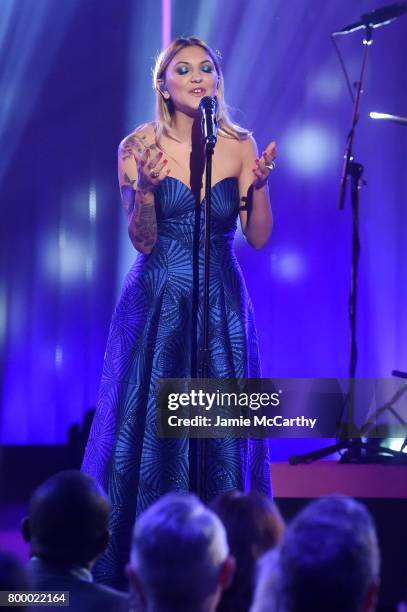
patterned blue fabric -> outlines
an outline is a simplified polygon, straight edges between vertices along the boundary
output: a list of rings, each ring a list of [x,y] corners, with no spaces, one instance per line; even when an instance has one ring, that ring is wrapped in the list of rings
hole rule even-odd
[[[151,255],[139,255],[126,278],[121,296],[113,316],[106,351],[98,405],[88,443],[82,469],[97,479],[108,493],[112,504],[111,528],[112,536],[108,550],[97,564],[95,574],[100,581],[113,585],[120,585],[122,570],[128,558],[132,527],[136,516],[167,491],[190,489],[189,440],[159,439],[156,434],[155,391],[157,378],[190,377],[193,358],[201,339],[203,270],[204,205],[198,207],[190,189],[179,180],[167,176],[156,193],[158,238]],[[260,377],[260,370],[257,337],[252,307],[233,247],[239,204],[237,178],[228,177],[215,184],[212,191],[210,317],[209,328],[211,360],[210,377]],[[228,489],[255,489],[271,495],[267,440],[207,440],[206,495],[207,500]]]

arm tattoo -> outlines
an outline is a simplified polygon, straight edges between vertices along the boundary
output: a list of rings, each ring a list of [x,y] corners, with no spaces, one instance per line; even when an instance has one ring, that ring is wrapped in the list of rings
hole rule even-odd
[[[138,188],[135,192],[131,187],[122,186],[122,197],[124,206],[128,216],[129,235],[135,247],[142,252],[150,252],[156,241],[157,237],[157,226],[154,202],[154,196],[149,192],[144,192]]]
[[[133,212],[135,203],[135,192],[132,187],[125,185],[121,185],[121,196],[123,205],[125,210],[128,217]],[[125,178],[128,176],[126,174]]]
[[[134,223],[134,238],[136,243],[141,247],[148,249],[154,246],[157,238],[157,229],[155,209],[154,204],[142,204],[137,201]]]
[[[147,149],[153,150],[154,152],[157,148],[156,144],[149,144],[146,135],[140,135],[134,134],[127,137],[124,142],[121,148],[121,157],[123,161],[133,158],[135,154],[141,156],[143,152]]]
[[[143,189],[138,183],[137,179],[132,179],[125,171],[124,176],[125,184],[121,186],[121,192],[122,202],[127,215],[129,234],[135,248],[145,253],[149,253],[156,242],[157,236],[157,226],[154,202],[154,195],[148,190]],[[150,149],[152,152],[157,150],[156,144],[150,144],[147,139],[146,135],[141,133],[131,135],[125,139],[119,150],[119,154],[122,161],[138,159],[146,149]]]
[[[125,182],[130,185],[133,186],[133,184],[137,182],[137,180],[135,179],[131,179],[125,171],[124,178]]]

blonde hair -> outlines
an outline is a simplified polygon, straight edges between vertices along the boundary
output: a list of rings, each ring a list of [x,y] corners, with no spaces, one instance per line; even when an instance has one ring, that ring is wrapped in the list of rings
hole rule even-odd
[[[219,132],[226,136],[239,140],[246,140],[252,133],[232,121],[229,115],[228,108],[224,96],[224,83],[223,76],[220,64],[220,54],[207,45],[204,41],[195,37],[179,37],[170,43],[168,47],[161,51],[157,58],[153,72],[153,87],[156,92],[156,110],[155,133],[156,144],[159,146],[159,140],[163,134],[173,138],[175,137],[171,133],[171,121],[175,110],[171,100],[165,100],[157,88],[157,82],[161,81],[165,84],[165,73],[170,63],[176,54],[184,48],[192,46],[199,46],[209,55],[213,62],[218,76],[218,87],[216,96],[217,104],[217,116]]]

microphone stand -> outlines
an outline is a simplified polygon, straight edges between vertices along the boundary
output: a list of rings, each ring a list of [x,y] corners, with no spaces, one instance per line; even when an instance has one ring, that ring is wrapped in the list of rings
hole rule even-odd
[[[359,220],[360,200],[360,190],[362,185],[363,165],[355,161],[353,155],[353,142],[356,128],[360,113],[360,102],[369,48],[373,41],[372,36],[373,30],[371,26],[367,26],[363,43],[365,45],[360,76],[357,86],[357,91],[354,103],[351,128],[349,133],[345,150],[340,189],[339,202],[339,209],[343,211],[348,177],[351,179],[352,230],[352,257],[351,286],[349,299],[350,336],[349,393],[348,424],[352,435],[356,428],[354,421],[354,380],[356,372],[357,358],[357,345],[356,334],[357,292],[358,268],[360,252]]]
[[[203,332],[202,345],[198,350],[198,372],[199,378],[204,379],[208,378],[210,373],[211,357],[209,347],[209,301],[210,279],[210,228],[211,212],[212,190],[212,158],[216,141],[216,137],[207,137],[204,143],[205,149],[205,180],[204,233],[204,275],[203,298]],[[204,501],[207,501],[206,497],[207,493],[206,482],[206,464],[207,446],[205,438],[198,438],[197,443],[197,488],[199,497]]]
[[[376,452],[388,453],[399,456],[399,451],[393,451],[383,448],[379,449],[371,444],[362,442],[354,417],[355,397],[355,378],[357,362],[357,343],[356,339],[357,289],[358,267],[360,252],[359,221],[360,197],[360,191],[363,181],[363,165],[355,161],[353,155],[353,143],[360,112],[360,104],[369,48],[373,42],[372,36],[374,28],[370,25],[366,25],[363,43],[365,47],[362,60],[360,78],[356,85],[356,95],[354,102],[351,127],[347,139],[342,170],[338,208],[342,210],[344,206],[348,177],[350,177],[351,187],[352,221],[352,257],[351,286],[349,298],[350,340],[349,384],[348,397],[348,423],[343,423],[345,407],[344,403],[340,419],[341,425],[340,433],[347,438],[337,439],[336,444],[297,456],[290,456],[288,460],[291,465],[302,463],[309,463],[342,450],[346,451],[341,459],[341,462],[357,462],[362,460],[362,450]]]
[[[203,299],[203,342],[198,354],[198,365],[201,378],[207,378],[209,374],[210,366],[209,335],[209,293],[210,271],[210,224],[211,210],[212,188],[212,158],[215,144],[211,140],[205,144],[206,174],[205,180],[204,235],[204,276]]]

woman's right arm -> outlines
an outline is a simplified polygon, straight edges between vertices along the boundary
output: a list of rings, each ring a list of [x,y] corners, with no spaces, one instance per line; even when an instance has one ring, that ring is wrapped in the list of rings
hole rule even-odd
[[[120,143],[118,154],[118,168],[119,180],[122,202],[127,218],[129,236],[135,249],[147,255],[152,251],[157,238],[157,228],[154,193],[160,182],[167,175],[167,171],[163,174],[167,161],[161,162],[162,152],[148,146],[143,137],[136,134],[132,134]],[[157,177],[151,175],[151,172],[158,173]]]

